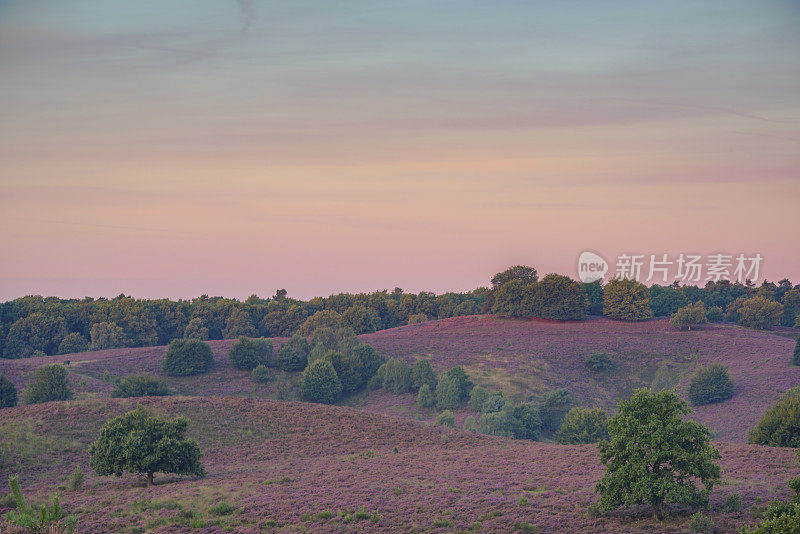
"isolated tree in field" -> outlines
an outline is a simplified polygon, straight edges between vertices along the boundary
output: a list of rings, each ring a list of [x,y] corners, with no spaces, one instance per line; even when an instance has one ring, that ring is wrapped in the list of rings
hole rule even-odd
[[[135,473],[146,477],[148,487],[153,484],[153,475],[158,472],[200,476],[205,476],[205,470],[200,462],[200,451],[197,443],[185,437],[189,421],[183,416],[170,421],[152,416],[139,404],[136,409],[108,421],[101,430],[100,437],[89,447],[90,465],[97,475],[106,476],[114,475],[121,476],[124,472]]]
[[[33,404],[72,399],[73,393],[68,383],[68,371],[62,364],[48,364],[40,367],[35,370],[32,379],[23,391],[23,400],[25,404]]]
[[[162,382],[148,374],[140,374],[136,375],[128,375],[120,379],[116,382],[115,387],[111,394],[112,397],[123,398],[153,396],[165,396],[170,395],[169,388]]]
[[[683,419],[693,412],[673,389],[654,393],[647,389],[637,389],[630,400],[620,402],[617,414],[609,420],[610,439],[599,442],[600,460],[608,469],[595,488],[600,495],[598,505],[601,512],[608,512],[625,505],[648,504],[652,507],[654,518],[663,519],[665,505],[672,503],[706,507],[712,487],[720,481],[720,468],[714,461],[720,458],[719,452],[710,444],[710,433],[706,427],[694,421]],[[697,487],[697,482],[703,485],[702,490]]]
[[[703,302],[699,301],[693,304],[690,304],[678,309],[671,317],[670,321],[673,327],[683,330],[691,330],[693,326],[708,323],[707,311]]]
[[[17,405],[17,401],[18,399],[16,387],[14,385],[5,375],[0,373],[0,409],[8,407],[12,407]]]
[[[769,329],[780,324],[783,311],[783,305],[773,300],[761,296],[757,296],[743,301],[738,311],[740,324],[747,327],[757,329]]]
[[[233,344],[229,352],[229,358],[233,366],[239,369],[251,371],[259,365],[267,365],[272,358],[273,346],[271,340],[261,339],[250,339],[242,337]]]
[[[701,405],[721,402],[731,398],[734,394],[734,383],[730,377],[726,366],[719,364],[714,364],[708,367],[700,367],[691,378],[688,393],[689,399],[693,405]]]
[[[124,347],[127,344],[125,334],[122,328],[118,326],[115,322],[100,322],[92,325],[90,335],[91,342],[90,347],[93,350],[99,350]]]
[[[581,444],[596,443],[609,437],[607,413],[598,407],[588,408],[573,407],[566,415],[563,420],[560,428],[556,434],[556,441],[562,444]]]
[[[415,362],[411,369],[412,388],[417,390],[426,384],[433,390],[436,386],[437,380],[436,375],[431,366],[430,361],[426,358],[418,358]]]
[[[653,314],[649,304],[649,291],[645,285],[635,280],[624,278],[613,278],[604,289],[603,314],[617,320],[639,321],[651,318]]]
[[[800,387],[796,387],[787,391],[780,399],[776,405],[768,409],[760,421],[749,433],[748,442],[767,446],[800,448]]]
[[[315,361],[304,370],[302,377],[302,392],[304,397],[310,401],[327,404],[332,404],[338,399],[342,392],[342,385],[338,376],[333,366],[329,360],[325,359],[321,359]]]
[[[63,339],[59,345],[58,350],[58,354],[68,354],[87,351],[88,349],[88,344],[85,338],[79,332],[72,332]]]
[[[162,363],[162,368],[165,374],[172,376],[189,376],[203,373],[209,370],[213,364],[213,352],[208,344],[198,339],[178,339],[173,341],[169,344],[165,358]]]
[[[310,348],[306,339],[298,335],[294,335],[280,348],[277,354],[277,362],[278,366],[281,370],[289,372],[294,371],[302,371],[306,366],[308,362],[308,355]]]

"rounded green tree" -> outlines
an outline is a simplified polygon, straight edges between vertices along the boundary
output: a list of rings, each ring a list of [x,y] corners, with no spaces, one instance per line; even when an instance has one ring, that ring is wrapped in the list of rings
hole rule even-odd
[[[88,351],[88,344],[84,337],[79,332],[72,332],[65,337],[59,345],[58,350],[58,354],[67,354]]]
[[[674,503],[696,506],[707,506],[711,489],[720,479],[720,468],[714,461],[720,458],[719,452],[711,445],[709,429],[697,422],[683,419],[693,412],[673,389],[654,393],[647,389],[637,389],[630,400],[620,402],[617,414],[609,420],[610,439],[599,442],[600,460],[608,469],[595,488],[600,495],[598,504],[601,511],[608,512],[626,505],[650,504],[655,518],[663,519],[665,504]],[[702,483],[703,489],[697,487],[697,482]]]
[[[48,364],[40,367],[35,370],[32,379],[23,391],[23,401],[27,404],[33,404],[72,399],[73,393],[68,383],[68,371],[62,364]]]
[[[189,376],[203,373],[209,370],[213,364],[213,352],[208,344],[198,339],[178,339],[172,341],[169,345],[165,358],[162,363],[162,369],[167,375],[174,376]]]
[[[720,364],[714,364],[708,367],[702,367],[697,370],[690,380],[688,393],[689,399],[694,406],[721,402],[731,398],[734,394],[734,384],[728,373],[727,367]]]
[[[273,348],[271,340],[261,339],[249,339],[242,336],[238,341],[234,342],[229,352],[229,358],[233,366],[239,369],[251,371],[259,365],[267,365],[272,356]]]
[[[4,375],[0,373],[0,408],[12,407],[17,405],[18,396],[16,388],[12,382]]]
[[[411,368],[411,374],[412,388],[417,390],[426,384],[433,390],[436,386],[437,380],[436,375],[431,366],[430,361],[426,358],[418,358]]]
[[[771,299],[761,296],[756,296],[742,302],[741,306],[738,310],[739,318],[739,323],[749,328],[769,330],[780,324],[784,309],[783,305]]]
[[[436,399],[430,386],[425,382],[420,388],[418,392],[417,401],[417,405],[422,408],[428,408],[433,407],[436,403]]]
[[[678,309],[671,317],[670,321],[673,326],[681,330],[687,330],[691,331],[692,327],[696,325],[708,323],[707,311],[703,302],[699,301],[695,303],[687,305]]]
[[[607,415],[605,411],[599,408],[587,408],[573,407],[565,416],[560,429],[555,436],[557,442],[564,444],[581,444],[596,443],[604,439],[607,439],[609,435]]]
[[[314,402],[329,404],[334,403],[342,393],[342,385],[336,372],[331,362],[326,359],[321,359],[315,361],[304,370],[302,377],[302,393],[305,398]]]
[[[749,433],[748,440],[751,443],[768,446],[800,448],[800,386],[788,390],[772,408],[768,409],[760,421]]]
[[[185,438],[189,421],[183,416],[170,421],[152,416],[139,404],[136,409],[108,421],[101,430],[100,436],[89,448],[90,466],[98,475],[105,476],[113,475],[121,476],[123,472],[136,473],[146,478],[148,487],[153,484],[153,475],[158,472],[200,476],[205,476],[205,471],[200,462],[200,451],[197,442]]]
[[[652,318],[653,313],[649,305],[649,290],[644,284],[627,278],[612,278],[604,289],[603,300],[603,314],[617,320],[638,321]]]
[[[301,371],[306,368],[308,361],[308,355],[310,348],[307,340],[299,335],[294,335],[280,348],[277,354],[277,363],[279,368],[284,371]]]

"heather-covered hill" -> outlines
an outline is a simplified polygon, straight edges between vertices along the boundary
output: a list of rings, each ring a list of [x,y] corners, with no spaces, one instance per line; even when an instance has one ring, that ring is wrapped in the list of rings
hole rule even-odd
[[[164,416],[185,415],[191,419],[190,434],[200,445],[209,477],[199,480],[160,475],[154,488],[144,488],[133,474],[117,478],[95,477],[88,468],[87,447],[107,418],[135,407],[136,400],[98,399],[18,407],[0,411],[0,431],[3,447],[1,477],[18,471],[28,495],[43,498],[80,465],[88,476],[81,490],[63,489],[62,503],[79,518],[81,532],[185,532],[193,525],[214,533],[224,528],[240,532],[259,532],[267,526],[289,531],[443,531],[474,529],[478,531],[522,531],[532,525],[544,532],[683,532],[688,525],[688,514],[676,510],[664,524],[653,523],[646,508],[602,518],[589,517],[585,508],[595,500],[592,487],[603,471],[594,446],[561,446],[471,434],[345,408],[302,403],[236,398],[141,398],[146,407]],[[712,513],[717,530],[731,532],[752,520],[749,513],[721,513],[720,504],[727,493],[739,492],[746,510],[760,501],[789,494],[785,480],[799,471],[793,450],[720,443],[723,484],[712,493]],[[218,506],[222,502],[232,505],[234,512]]]
[[[795,342],[790,337],[714,323],[692,331],[676,331],[666,319],[634,323],[595,318],[580,322],[509,319],[480,315],[426,322],[360,336],[362,340],[378,349],[385,357],[399,357],[411,363],[416,357],[429,357],[437,371],[462,364],[479,385],[500,389],[518,401],[537,398],[547,391],[561,387],[569,388],[582,404],[593,404],[611,410],[636,387],[651,386],[687,388],[688,379],[698,366],[718,362],[728,366],[736,387],[735,397],[722,403],[696,408],[696,418],[709,426],[717,440],[744,442],[749,430],[786,389],[800,384],[800,368],[789,364]],[[233,340],[209,341],[215,355],[215,367],[207,374],[176,379],[162,376],[160,366],[166,347],[153,347],[109,350],[14,360],[0,360],[0,369],[21,389],[27,381],[28,372],[45,363],[70,361],[70,378],[79,398],[107,397],[114,386],[105,378],[143,372],[161,376],[176,394],[207,396],[241,396],[288,399],[298,398],[297,374],[276,372],[277,380],[265,385],[254,384],[247,373],[230,367],[227,354]],[[344,400],[345,404],[373,412],[431,421],[433,412],[416,408],[414,394],[398,396],[381,390],[362,393]],[[611,371],[595,373],[586,368],[585,358],[594,352],[607,352],[616,361]],[[462,422],[468,412],[457,413],[457,420]],[[285,340],[275,339],[275,349]]]

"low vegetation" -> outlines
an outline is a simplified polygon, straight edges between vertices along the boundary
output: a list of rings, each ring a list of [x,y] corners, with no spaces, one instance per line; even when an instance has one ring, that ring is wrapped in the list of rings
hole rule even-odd
[[[12,407],[17,405],[18,397],[16,388],[14,385],[4,374],[0,373],[0,409],[3,408]]]
[[[34,404],[55,401],[70,400],[73,396],[73,392],[68,382],[68,371],[63,365],[57,364],[48,364],[40,367],[35,370],[31,380],[23,391],[23,402],[26,404]]]
[[[126,375],[116,381],[114,389],[111,393],[112,397],[124,398],[129,397],[160,396],[166,396],[172,394],[165,383],[147,374]]]

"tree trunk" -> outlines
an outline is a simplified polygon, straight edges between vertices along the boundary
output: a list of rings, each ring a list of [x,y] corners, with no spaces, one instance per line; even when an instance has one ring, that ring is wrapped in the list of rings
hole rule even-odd
[[[153,485],[154,483],[153,478],[153,474],[152,472],[148,472],[147,475],[147,486],[149,487]]]
[[[651,503],[652,508],[653,512],[653,518],[659,520],[657,521],[661,521],[664,519],[663,508],[662,503]]]

